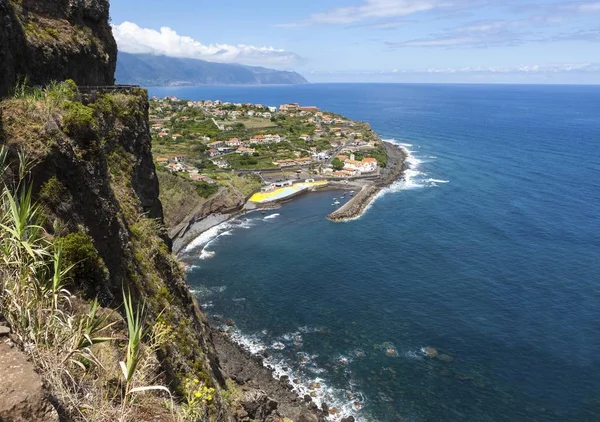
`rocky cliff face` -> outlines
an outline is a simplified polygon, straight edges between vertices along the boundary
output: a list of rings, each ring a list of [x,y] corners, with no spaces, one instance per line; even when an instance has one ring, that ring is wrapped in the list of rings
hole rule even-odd
[[[114,83],[114,74],[116,66],[117,48],[109,23],[109,0],[0,0],[0,72],[3,76],[0,80],[0,97],[10,92],[20,78],[28,77],[33,85],[43,85],[53,80],[73,79],[78,85],[110,85]]]
[[[117,308],[122,300],[122,290],[129,291],[138,302],[145,302],[148,312],[148,325],[160,322],[172,333],[173,341],[160,349],[157,354],[167,381],[176,392],[187,377],[201,378],[207,385],[217,387],[217,396],[213,410],[220,420],[229,420],[228,406],[219,399],[219,387],[225,387],[206,320],[189,292],[180,266],[171,253],[161,226],[163,219],[162,207],[158,197],[158,182],[153,165],[148,124],[148,101],[145,89],[126,93],[99,95],[93,102],[55,101],[56,95],[50,95],[33,105],[26,99],[11,99],[0,102],[3,130],[0,142],[15,152],[25,152],[36,161],[32,174],[35,195],[43,206],[46,214],[46,230],[63,245],[66,260],[81,264],[74,269],[71,290],[88,299],[98,297],[104,307]]]

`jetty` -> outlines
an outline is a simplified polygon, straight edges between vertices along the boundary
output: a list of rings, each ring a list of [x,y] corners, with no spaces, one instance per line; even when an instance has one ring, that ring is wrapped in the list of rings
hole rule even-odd
[[[383,141],[388,157],[388,165],[382,171],[379,179],[369,182],[343,206],[328,215],[328,219],[335,222],[341,222],[353,220],[361,216],[367,208],[370,203],[374,200],[381,190],[398,180],[407,168],[406,158],[407,156],[406,152],[397,145]]]

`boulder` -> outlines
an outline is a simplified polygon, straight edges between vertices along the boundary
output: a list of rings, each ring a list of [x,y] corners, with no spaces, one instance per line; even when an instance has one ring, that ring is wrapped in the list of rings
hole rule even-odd
[[[429,358],[434,358],[438,356],[438,350],[432,347],[425,347],[423,350],[424,355]]]
[[[298,416],[297,421],[298,422],[319,422],[319,420],[315,414],[307,410],[305,410]]]
[[[245,392],[241,400],[241,405],[247,413],[249,418],[254,419],[263,420],[274,413],[278,406],[278,402],[272,399],[263,391],[254,389]]]
[[[443,362],[449,363],[454,362],[454,358],[451,356],[444,354],[440,354],[436,356],[437,359]]]
[[[0,422],[24,422],[28,421],[45,422],[59,422],[59,417],[57,412],[48,399],[48,394],[43,385],[42,380],[35,371],[32,363],[16,348],[12,348],[3,341],[0,345]]]

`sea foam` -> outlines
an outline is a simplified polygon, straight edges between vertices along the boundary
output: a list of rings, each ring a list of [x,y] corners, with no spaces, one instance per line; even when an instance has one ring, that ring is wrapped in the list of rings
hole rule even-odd
[[[184,252],[188,253],[201,246],[205,246],[206,245],[221,235],[229,230],[232,226],[230,222],[224,222],[205,231],[198,236],[191,242],[185,247]]]
[[[236,328],[230,331],[232,340],[252,354],[259,355],[268,349],[272,352],[268,358],[263,359],[263,365],[271,369],[275,379],[279,379],[284,375],[288,377],[292,384],[294,392],[300,396],[312,395],[315,403],[320,407],[322,403],[327,403],[330,409],[337,408],[340,413],[328,417],[327,421],[339,421],[341,417],[353,416],[357,422],[370,422],[363,410],[366,403],[366,396],[361,392],[355,390],[354,385],[350,380],[348,390],[336,389],[328,385],[327,380],[318,374],[325,374],[329,371],[317,364],[318,356],[299,351],[295,353],[295,358],[284,358],[280,353],[285,349],[302,334],[318,332],[320,330],[307,327],[300,327],[298,331],[282,335],[274,339],[268,339],[265,331],[251,335],[243,334]],[[354,360],[347,355],[340,355],[332,362],[337,366],[347,366]],[[294,364],[298,366],[297,370],[293,368]]]
[[[203,247],[200,257],[202,259],[212,258],[215,252],[205,249],[223,236],[232,236],[235,228],[239,228],[248,229],[254,226],[253,221],[247,218],[243,220],[232,220],[223,222],[205,231],[198,236],[184,248],[184,253],[189,253],[198,248]],[[280,214],[272,214],[276,216]]]

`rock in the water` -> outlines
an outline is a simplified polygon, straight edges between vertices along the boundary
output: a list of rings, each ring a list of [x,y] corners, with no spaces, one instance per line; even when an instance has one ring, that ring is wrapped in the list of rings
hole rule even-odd
[[[235,325],[235,323],[232,319],[226,318],[222,321],[228,326],[230,326],[230,327]]]
[[[322,403],[321,408],[323,412],[328,413],[329,411],[329,407],[326,403]]]
[[[435,357],[440,361],[449,363],[454,362],[454,358],[451,356],[444,354],[439,354]]]
[[[15,348],[11,348],[3,342],[0,345],[0,421],[11,422],[33,421],[40,422],[59,422],[58,414],[47,398],[47,394],[43,387],[41,378],[34,370],[33,366],[20,351]]]
[[[312,401],[312,397],[311,396],[307,394],[308,395],[304,395],[304,401],[308,403]]]
[[[423,347],[423,352],[427,358],[436,358],[438,355],[438,350],[432,347],[426,347],[424,349]]]
[[[348,416],[350,417],[346,417],[341,420],[341,422],[355,422],[355,418],[352,416]]]

